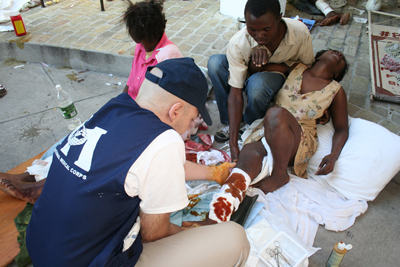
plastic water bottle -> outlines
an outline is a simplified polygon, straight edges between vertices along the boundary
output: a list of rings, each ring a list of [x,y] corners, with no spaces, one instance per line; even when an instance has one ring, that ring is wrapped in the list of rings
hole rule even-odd
[[[69,94],[69,93],[62,89],[61,85],[56,85],[57,96],[58,106],[68,126],[68,129],[72,131],[73,130],[81,124],[81,121],[78,115],[78,113],[74,104]]]

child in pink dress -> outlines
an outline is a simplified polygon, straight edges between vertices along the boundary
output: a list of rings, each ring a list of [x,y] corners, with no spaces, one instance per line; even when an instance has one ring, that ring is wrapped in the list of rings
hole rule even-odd
[[[163,8],[162,3],[160,3],[153,0],[151,1],[140,2],[133,4],[128,0],[129,5],[122,20],[125,23],[130,36],[137,43],[133,60],[132,67],[126,86],[123,92],[127,92],[135,100],[140,87],[145,77],[145,73],[148,66],[154,66],[167,59],[183,57],[178,47],[169,40],[166,35],[165,32],[166,21],[164,12],[162,13]]]
[[[164,60],[183,57],[178,47],[168,39],[165,33],[166,20],[164,12],[162,13],[163,8],[162,3],[151,1],[140,2],[133,4],[129,1],[127,1],[129,5],[122,20],[125,24],[132,39],[137,43],[133,60],[132,67],[126,86],[123,91],[128,93],[134,99],[136,99],[140,87],[145,77],[147,67],[156,65]],[[193,127],[182,135],[183,140],[189,140],[191,135],[196,133],[198,128],[206,129],[207,125],[203,121],[200,116],[195,122]]]

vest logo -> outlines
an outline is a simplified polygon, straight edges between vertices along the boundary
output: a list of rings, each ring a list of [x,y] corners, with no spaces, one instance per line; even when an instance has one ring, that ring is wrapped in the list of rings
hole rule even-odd
[[[74,164],[87,172],[90,170],[92,162],[94,151],[99,140],[100,140],[101,136],[107,133],[107,131],[101,128],[97,127],[93,129],[87,129],[83,124],[77,128],[68,136],[68,140],[64,146],[60,151],[67,157],[71,146],[81,146],[81,151],[78,158],[74,163]],[[71,168],[71,173],[72,173],[79,177],[82,177],[82,174],[76,170]],[[68,170],[70,169],[68,165]],[[59,158],[59,156],[55,155]]]

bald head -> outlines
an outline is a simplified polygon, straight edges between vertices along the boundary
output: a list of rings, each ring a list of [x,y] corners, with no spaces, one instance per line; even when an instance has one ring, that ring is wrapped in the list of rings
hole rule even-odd
[[[186,103],[185,101],[179,98],[165,90],[158,85],[146,79],[145,79],[140,87],[139,92],[137,96],[136,101],[140,107],[148,109],[157,114],[159,112],[166,108],[169,109],[173,104],[177,102]],[[158,77],[162,77],[162,71],[155,67],[150,72]]]
[[[190,119],[187,123],[184,116],[194,114],[196,118],[198,114],[197,108],[178,97],[170,93],[162,88],[157,84],[145,79],[140,88],[136,100],[137,104],[142,108],[152,111],[160,120],[174,128],[178,133],[182,134],[189,128]],[[162,77],[162,71],[155,66],[150,72],[158,77]]]

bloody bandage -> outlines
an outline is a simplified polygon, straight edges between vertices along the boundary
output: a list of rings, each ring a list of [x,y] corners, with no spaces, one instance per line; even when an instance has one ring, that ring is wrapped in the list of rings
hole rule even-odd
[[[229,221],[231,216],[235,210],[237,210],[240,204],[244,197],[251,180],[248,174],[242,170],[235,167],[227,180],[218,193],[214,194],[213,199],[210,204],[210,209],[209,218],[220,223],[220,222]]]

